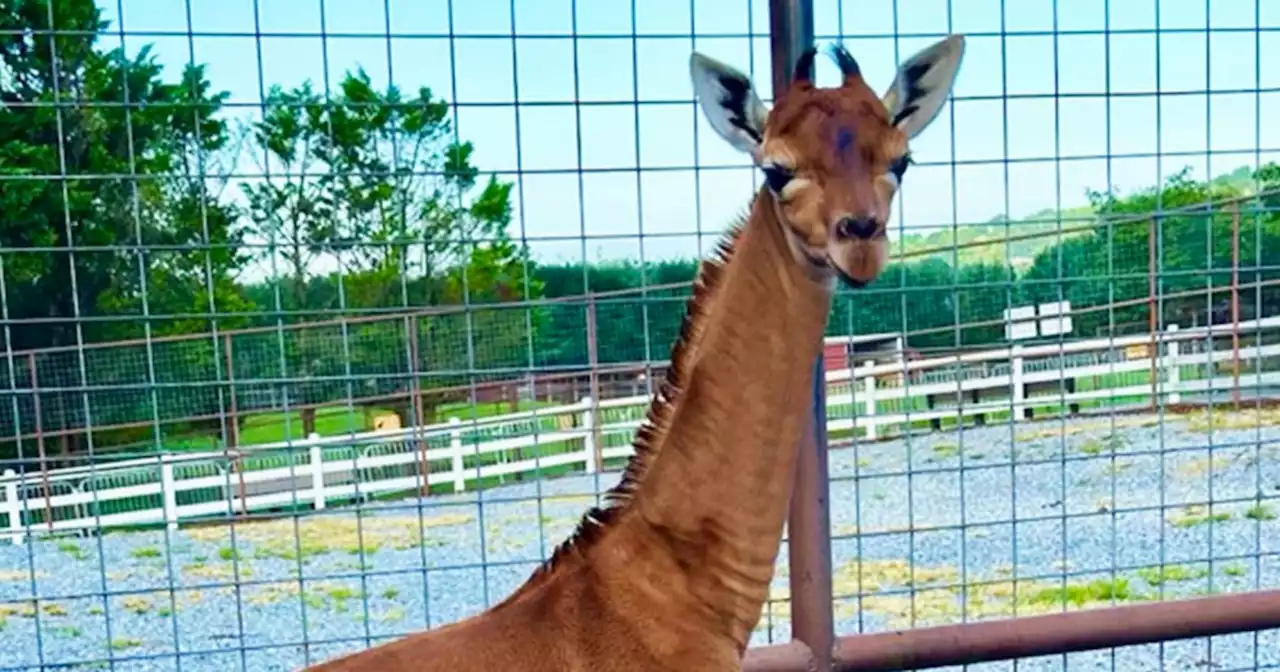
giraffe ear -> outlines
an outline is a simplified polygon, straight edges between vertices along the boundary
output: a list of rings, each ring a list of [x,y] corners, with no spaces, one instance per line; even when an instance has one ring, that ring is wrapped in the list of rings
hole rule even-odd
[[[894,80],[882,99],[891,120],[909,139],[918,135],[933,121],[951,92],[963,56],[965,43],[963,35],[953,34],[918,52],[900,65]]]
[[[762,142],[767,110],[745,74],[725,64],[695,51],[689,61],[690,76],[695,95],[703,112],[714,130],[734,148],[755,156]]]

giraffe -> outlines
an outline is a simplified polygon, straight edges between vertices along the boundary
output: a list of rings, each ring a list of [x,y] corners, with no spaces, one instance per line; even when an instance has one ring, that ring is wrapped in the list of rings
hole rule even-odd
[[[604,505],[587,511],[573,534],[507,599],[472,617],[313,666],[314,672],[519,670],[585,672],[738,670],[768,593],[788,509],[799,435],[807,428],[811,390],[836,280],[860,288],[876,278],[887,261],[886,225],[892,201],[911,162],[908,142],[930,125],[950,94],[964,51],[964,36],[952,34],[903,61],[886,93],[878,97],[863,79],[856,60],[839,45],[831,50],[843,77],[839,86],[821,89],[812,82],[813,48],[799,56],[791,85],[768,110],[744,73],[698,52],[690,55],[690,77],[699,106],[713,129],[731,146],[749,155],[765,177],[747,209],[699,268],[667,376],[653,398],[620,482],[607,492]]]

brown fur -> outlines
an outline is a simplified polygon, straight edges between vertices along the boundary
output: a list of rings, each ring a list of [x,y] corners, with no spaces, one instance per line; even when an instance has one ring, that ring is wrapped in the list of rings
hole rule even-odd
[[[761,191],[749,220],[726,237],[716,258],[703,263],[672,358],[672,370],[652,404],[623,478],[609,493],[609,504],[588,513],[575,533],[509,598],[477,616],[312,667],[318,672],[373,670],[572,670],[608,672],[627,670],[736,670],[766,597],[787,508],[797,435],[804,427],[814,358],[820,350],[830,296],[827,284],[813,281],[788,253],[782,226],[773,215],[773,198]],[[735,465],[748,470],[735,476]]]
[[[651,401],[644,420],[633,439],[633,452],[618,483],[604,493],[606,504],[604,508],[593,508],[584,515],[574,533],[557,547],[549,559],[536,569],[529,579],[503,602],[515,600],[533,590],[564,563],[582,560],[585,549],[599,538],[600,529],[616,518],[618,511],[632,501],[636,489],[661,451],[675,406],[687,382],[688,372],[694,359],[707,314],[718,289],[724,266],[732,257],[734,245],[742,230],[739,222],[719,242],[711,257],[700,262],[693,284],[693,293],[687,303],[679,334],[670,354],[668,372]]]
[[[769,129],[762,146],[761,154],[794,170],[796,183],[780,198],[783,217],[814,257],[825,256],[843,275],[863,284],[877,277],[887,260],[887,243],[884,235],[897,185],[888,176],[890,164],[908,150],[905,136],[891,124],[883,104],[859,76],[835,90],[801,86],[789,92],[786,99],[771,111]],[[868,216],[879,224],[874,239],[839,240],[831,233],[835,223],[845,216]],[[842,133],[851,136],[851,144],[843,151],[838,150]]]

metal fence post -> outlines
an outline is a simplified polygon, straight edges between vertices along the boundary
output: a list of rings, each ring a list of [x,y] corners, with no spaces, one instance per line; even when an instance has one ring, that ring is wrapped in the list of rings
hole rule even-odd
[[[811,430],[801,437],[788,527],[792,625],[793,638],[802,642],[812,651],[813,670],[832,670],[834,639],[830,537],[825,368],[823,355],[819,354],[814,366],[813,405]],[[790,84],[793,66],[801,52],[813,45],[813,17],[811,0],[770,0],[770,34],[773,91],[775,102]]]

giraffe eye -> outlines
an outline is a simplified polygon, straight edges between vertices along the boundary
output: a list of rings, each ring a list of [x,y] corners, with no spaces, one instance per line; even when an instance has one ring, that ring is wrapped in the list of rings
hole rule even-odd
[[[909,152],[900,157],[890,164],[889,170],[895,177],[898,183],[901,184],[904,175],[909,165],[914,162]]]
[[[776,165],[770,165],[762,168],[768,188],[776,194],[779,194],[790,180],[794,177],[793,171]]]

